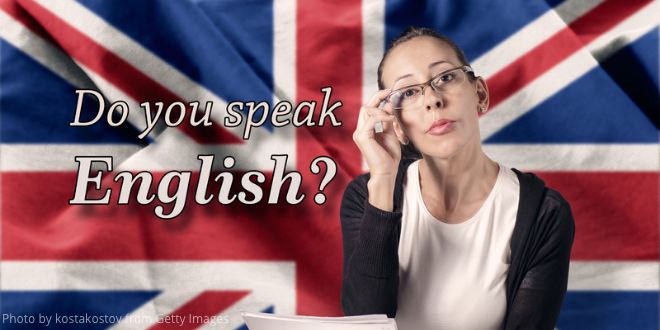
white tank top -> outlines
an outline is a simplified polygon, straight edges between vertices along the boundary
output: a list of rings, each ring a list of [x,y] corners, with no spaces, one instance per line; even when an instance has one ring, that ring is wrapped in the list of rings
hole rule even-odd
[[[510,168],[500,164],[496,183],[481,207],[470,219],[458,224],[448,224],[434,218],[423,203],[419,181],[419,159],[409,165],[406,175],[399,247],[400,279],[396,322],[400,330],[451,329],[501,329],[506,310],[505,282],[510,264],[510,241],[516,219],[519,197],[519,184],[517,176]]]

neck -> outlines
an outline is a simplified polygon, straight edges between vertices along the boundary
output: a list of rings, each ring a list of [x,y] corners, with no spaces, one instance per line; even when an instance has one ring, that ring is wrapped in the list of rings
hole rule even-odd
[[[467,145],[454,155],[448,158],[432,157],[424,154],[419,166],[420,184],[425,202],[432,205],[436,209],[443,213],[450,213],[460,207],[481,201],[489,194],[495,182],[499,170],[498,164],[483,153],[480,142],[476,141]]]

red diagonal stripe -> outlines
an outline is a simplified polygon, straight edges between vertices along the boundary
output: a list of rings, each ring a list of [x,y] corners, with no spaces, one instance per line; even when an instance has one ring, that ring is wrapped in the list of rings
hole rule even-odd
[[[603,34],[645,6],[652,2],[648,0],[609,0],[602,3],[555,34],[537,47],[529,51],[515,61],[499,71],[487,80],[491,90],[491,108],[495,106],[521,89],[535,79],[576,52],[594,39]]]
[[[200,327],[205,324],[204,321],[216,316],[224,310],[249,294],[249,291],[205,291],[174,311],[163,319],[164,321],[149,328],[154,330],[177,329],[194,329]],[[224,318],[220,318],[216,320],[220,326],[224,323]]]
[[[186,103],[171,91],[107,49],[52,13],[35,2],[26,0],[19,3],[28,11],[70,56],[98,74],[129,96],[140,102],[164,102],[166,106],[177,101]],[[228,132],[219,124],[206,127],[189,125],[191,112],[191,107],[187,107],[185,120],[178,128],[199,143],[216,144],[222,144],[243,143],[240,139]],[[5,7],[9,8],[13,7],[3,3],[3,10],[22,23],[26,19],[16,9],[7,11]],[[32,24],[25,27],[34,29]],[[138,111],[138,109],[131,109],[131,111]]]
[[[54,43],[54,41],[48,33],[15,1],[17,0],[0,0],[0,10],[4,11],[8,15],[30,30],[44,39],[50,41]]]
[[[597,6],[585,15],[572,22],[569,27],[580,39],[583,44],[587,44],[636,12],[653,1],[649,0],[608,0]]]

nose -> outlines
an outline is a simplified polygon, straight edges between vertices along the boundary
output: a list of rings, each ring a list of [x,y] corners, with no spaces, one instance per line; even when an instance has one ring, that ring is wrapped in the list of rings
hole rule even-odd
[[[427,110],[431,110],[434,108],[441,109],[444,105],[443,101],[442,96],[441,94],[434,91],[433,89],[429,88],[428,99],[426,93],[423,93],[426,95],[423,95],[425,104]]]
[[[442,103],[440,101],[436,101],[435,103],[435,107],[439,109],[442,108]],[[427,104],[427,110],[431,110],[431,108],[432,108],[430,104]]]

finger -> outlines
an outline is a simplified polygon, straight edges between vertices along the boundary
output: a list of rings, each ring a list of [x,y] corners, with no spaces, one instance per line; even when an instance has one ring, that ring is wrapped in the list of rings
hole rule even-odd
[[[386,111],[384,111],[384,109],[369,107],[365,107],[366,113],[367,113],[367,117],[370,116],[372,116],[378,114],[384,114],[390,116],[394,116],[394,115]]]
[[[380,109],[374,108],[366,108],[367,112],[367,118],[372,119],[375,123],[375,128],[377,133],[381,133],[387,130],[387,126],[386,123],[392,122],[395,120],[394,116],[389,114],[385,112]],[[382,124],[377,124],[380,122]]]
[[[386,114],[380,114],[372,116],[365,119],[364,123],[355,130],[362,134],[366,132],[368,136],[372,136],[371,133],[373,133],[376,123],[381,122],[383,125],[383,131],[388,131],[391,124],[388,123],[394,122],[395,118]]]
[[[356,129],[358,129],[363,126],[366,121],[367,120],[369,115],[365,106],[362,106],[360,109],[357,122]]]
[[[373,133],[377,123],[382,123],[383,128],[383,132],[386,132],[390,130],[389,127],[392,125],[388,123],[394,122],[394,118],[385,116],[371,116],[373,117],[369,117],[364,126],[360,128],[363,132],[366,132]]]
[[[368,118],[377,114],[379,115],[383,115],[392,116],[386,112],[382,111],[383,110],[378,108],[372,107],[364,106],[360,108],[360,113],[358,118],[358,122],[356,126],[356,129],[360,129]]]
[[[380,90],[373,95],[367,104],[365,104],[366,106],[377,107],[378,107],[379,103],[388,95],[391,93],[391,89],[383,89],[385,90]]]
[[[380,112],[382,113],[376,113],[374,114],[369,116],[369,120],[370,119],[377,121],[392,121],[395,119],[393,115],[391,115],[384,113]]]
[[[389,102],[385,104],[385,105],[381,110],[387,113],[394,115],[394,110],[391,103]]]
[[[394,110],[392,105],[390,102],[386,102],[382,108],[381,108],[377,106],[376,105],[376,109],[378,109],[387,113],[394,114]],[[386,96],[390,94],[388,94],[383,97],[383,98],[388,97]]]

